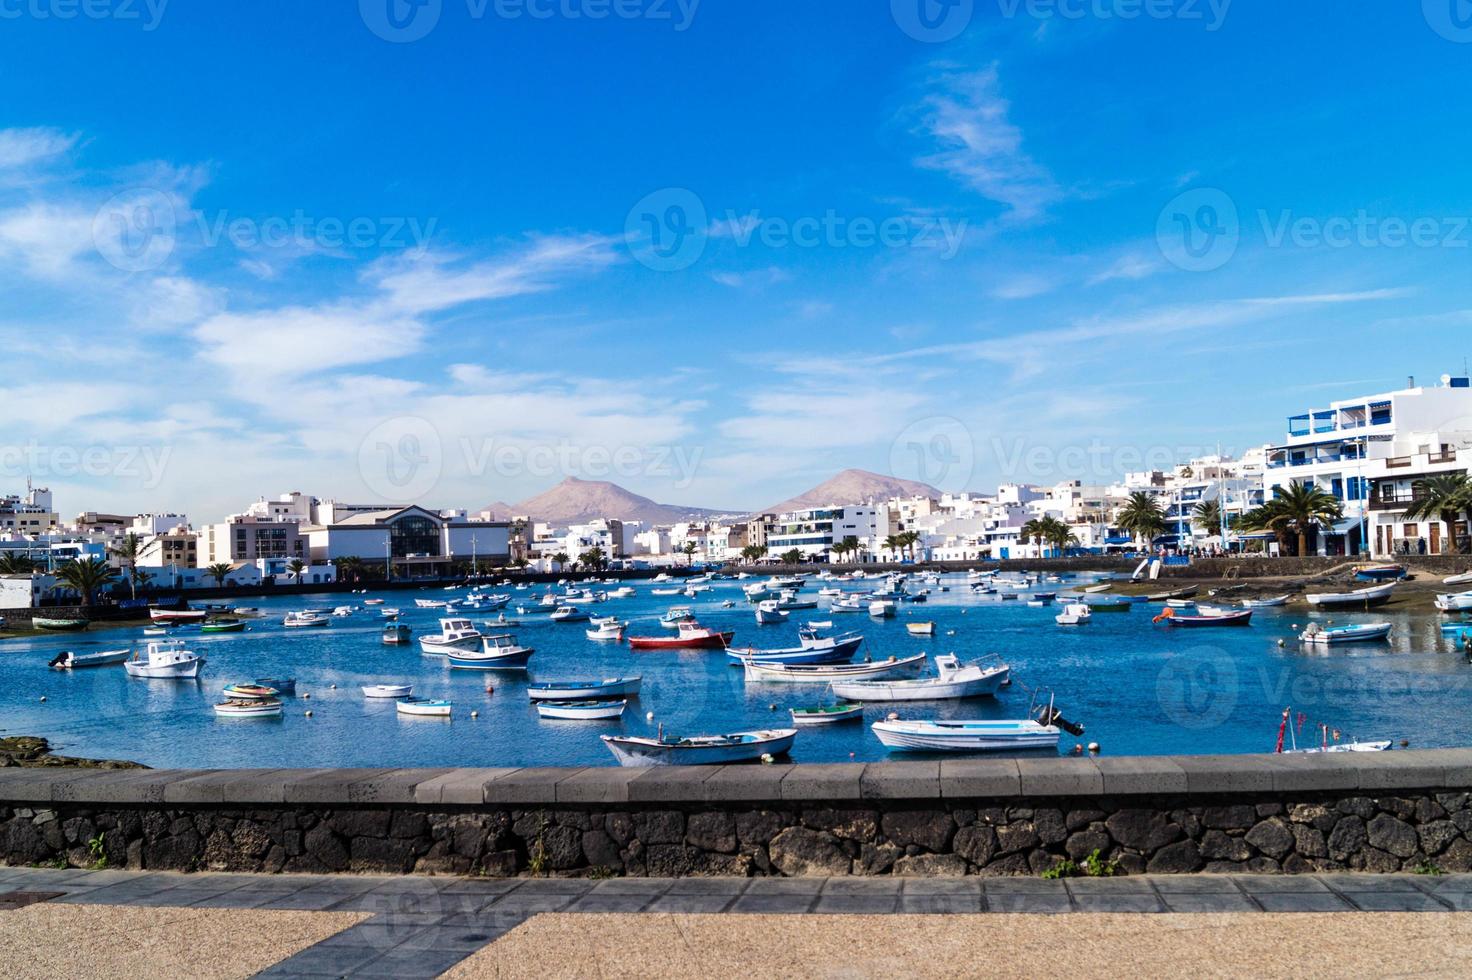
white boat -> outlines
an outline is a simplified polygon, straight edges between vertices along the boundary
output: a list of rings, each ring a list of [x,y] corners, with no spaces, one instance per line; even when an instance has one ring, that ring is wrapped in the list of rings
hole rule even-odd
[[[1356,642],[1382,641],[1388,639],[1392,629],[1392,624],[1387,622],[1371,623],[1325,628],[1316,623],[1310,624],[1299,638],[1304,644],[1319,645],[1327,645]]]
[[[1089,605],[1082,603],[1072,603],[1065,606],[1062,613],[1055,617],[1055,622],[1059,625],[1063,626],[1082,625],[1090,622],[1092,618],[1092,611]]]
[[[1010,668],[1004,663],[985,664],[975,663],[962,666],[954,653],[936,656],[937,677],[908,680],[833,680],[831,686],[835,697],[855,702],[880,701],[943,700],[988,696],[994,696],[1010,675]]]
[[[379,684],[363,686],[361,690],[365,698],[376,699],[398,699],[412,696],[413,690],[413,685],[401,685]]]
[[[473,670],[525,670],[535,649],[520,646],[513,635],[494,635],[482,637],[482,649],[478,651],[457,651],[447,654],[450,669]]]
[[[1472,572],[1456,575],[1448,577],[1443,580],[1443,584],[1450,586],[1465,585],[1472,585]]]
[[[683,594],[685,590],[674,588],[655,588],[651,590],[651,594],[655,596],[664,597]]]
[[[415,603],[418,608],[431,609],[442,609],[448,606],[448,602],[441,600],[416,599]]]
[[[613,623],[600,625],[593,629],[586,630],[585,635],[590,641],[607,642],[622,642],[624,635],[624,626],[616,621]]]
[[[860,719],[865,707],[861,704],[836,704],[809,708],[794,708],[789,711],[794,726],[803,727],[825,725]]]
[[[896,615],[897,604],[891,600],[874,600],[869,603],[868,608],[869,615],[873,618],[884,619],[892,618]]]
[[[407,697],[396,701],[396,713],[405,715],[425,717],[451,717],[452,711],[452,701],[423,698]]]
[[[257,619],[262,618],[264,615],[259,608],[255,607],[242,606],[240,607],[234,607],[231,611],[234,616],[242,618]]]
[[[983,720],[961,721],[933,720],[898,720],[877,722],[870,726],[881,742],[892,751],[989,751],[1056,748],[1062,731],[1053,725],[1045,726],[1034,720]]]
[[[440,633],[420,637],[419,642],[422,654],[428,656],[448,656],[453,653],[479,650],[482,645],[483,635],[474,625],[470,619],[456,618],[440,619]]]
[[[727,656],[734,663],[745,663],[748,659],[761,663],[812,664],[848,663],[863,643],[863,635],[855,632],[833,637],[822,636],[820,631],[815,628],[805,628],[799,631],[800,646],[793,648],[762,650],[755,648],[728,648]]]
[[[587,622],[590,618],[589,614],[573,606],[559,606],[552,613],[550,617],[553,623],[566,623]]]
[[[406,645],[410,642],[412,635],[412,628],[408,625],[390,622],[383,629],[381,635],[381,644],[386,645]]]
[[[620,678],[609,678],[601,680],[541,683],[528,687],[528,696],[533,701],[549,700],[556,701],[579,701],[620,698],[639,694],[643,682],[640,676]]]
[[[357,611],[355,607],[347,606],[340,606],[335,608],[332,614],[334,617],[343,618],[350,617]]]
[[[123,662],[129,676],[144,678],[193,679],[198,677],[201,668],[205,662],[205,658],[186,649],[182,640],[148,642],[145,655],[134,654],[133,659]]]
[[[1286,606],[1293,596],[1290,594],[1264,599],[1245,599],[1240,602],[1240,606],[1247,609],[1272,608]]]
[[[167,610],[155,608],[150,608],[150,618],[152,622],[169,624],[194,623],[203,621],[209,614],[209,610]]]
[[[388,607],[384,607],[379,609],[381,617],[386,620],[396,620],[401,614],[401,610],[397,608]]]
[[[290,628],[300,628],[323,627],[329,624],[328,618],[314,611],[307,610],[287,613],[282,622],[283,627]]]
[[[1396,581],[1346,593],[1334,593],[1310,594],[1305,597],[1311,606],[1326,608],[1350,606],[1367,606],[1379,604],[1388,601],[1392,596],[1396,587]]]
[[[133,651],[128,649],[80,654],[64,650],[47,664],[54,669],[68,670],[106,666],[125,662],[131,656]]]
[[[746,681],[785,683],[827,683],[852,679],[879,679],[912,675],[922,669],[927,655],[922,653],[914,656],[853,664],[801,665],[775,663],[769,664],[749,659],[742,662]]]
[[[1165,603],[1167,608],[1180,609],[1189,609],[1195,606],[1196,602],[1192,599],[1187,598],[1175,599],[1167,599]]]
[[[785,754],[790,750],[797,733],[795,729],[775,729],[730,734],[681,738],[662,735],[656,738],[621,736],[601,736],[602,741],[622,766],[633,767],[722,764],[751,761],[767,755],[776,756]]]
[[[365,599],[362,603],[366,606],[382,606],[386,601],[382,598],[372,598],[370,599]]]
[[[855,614],[864,612],[866,608],[865,604],[857,598],[834,600],[830,605],[829,613],[838,614]]]
[[[1443,612],[1459,612],[1472,610],[1472,591],[1460,593],[1450,594],[1441,594],[1436,597],[1435,604],[1437,609]]]
[[[660,618],[661,625],[668,629],[679,629],[682,623],[695,621],[690,607],[677,606],[672,608]]]
[[[283,712],[282,701],[267,697],[266,699],[230,699],[215,705],[214,710],[217,715],[223,717],[248,718],[263,718],[280,717]]]
[[[761,625],[775,625],[783,623],[789,618],[789,613],[781,608],[778,600],[766,599],[756,605],[755,614],[756,622]]]
[[[609,599],[620,599],[632,597],[636,595],[636,591],[633,587],[627,586],[623,586],[613,590],[608,593]]]
[[[932,621],[927,621],[923,622],[914,622],[906,624],[906,628],[908,633],[913,636],[929,637],[935,635],[936,624]]]
[[[609,720],[621,717],[627,705],[627,700],[570,702],[542,701],[536,702],[536,709],[540,718],[564,720]]]

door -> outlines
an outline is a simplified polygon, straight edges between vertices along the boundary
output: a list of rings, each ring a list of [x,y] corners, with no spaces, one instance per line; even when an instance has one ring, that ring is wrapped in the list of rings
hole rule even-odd
[[[1430,525],[1430,554],[1441,554],[1441,523],[1433,521]]]

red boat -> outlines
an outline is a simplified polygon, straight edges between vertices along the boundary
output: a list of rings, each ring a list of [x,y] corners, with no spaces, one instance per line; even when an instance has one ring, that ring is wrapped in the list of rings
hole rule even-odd
[[[629,637],[628,642],[630,650],[691,649],[726,649],[734,635],[734,631],[719,632],[701,626],[693,621],[681,621],[677,635],[673,637]]]

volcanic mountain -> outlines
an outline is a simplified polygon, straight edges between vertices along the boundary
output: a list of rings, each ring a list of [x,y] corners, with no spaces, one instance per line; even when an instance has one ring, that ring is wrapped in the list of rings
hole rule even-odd
[[[662,504],[633,493],[611,482],[587,481],[569,477],[553,488],[509,507],[509,514],[528,516],[534,520],[554,524],[575,524],[603,518],[643,522],[647,524],[670,524],[682,521],[708,518],[723,512],[702,508]],[[508,508],[500,503],[490,507],[499,514]]]
[[[927,484],[893,477],[858,469],[848,469],[796,497],[764,509],[763,513],[780,513],[833,505],[855,505],[897,497],[925,496],[939,498],[943,492]]]

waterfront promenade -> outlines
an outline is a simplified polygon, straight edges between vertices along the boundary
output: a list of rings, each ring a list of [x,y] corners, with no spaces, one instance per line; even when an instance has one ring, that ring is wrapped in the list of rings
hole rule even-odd
[[[0,972],[11,978],[74,976],[304,977],[351,976],[434,977],[682,977],[713,976],[918,977],[1154,974],[1238,975],[1248,963],[1254,975],[1268,977],[1364,974],[1467,975],[1472,962],[1472,875],[1145,876],[1057,881],[1020,878],[752,879],[515,879],[219,874],[0,868]]]

